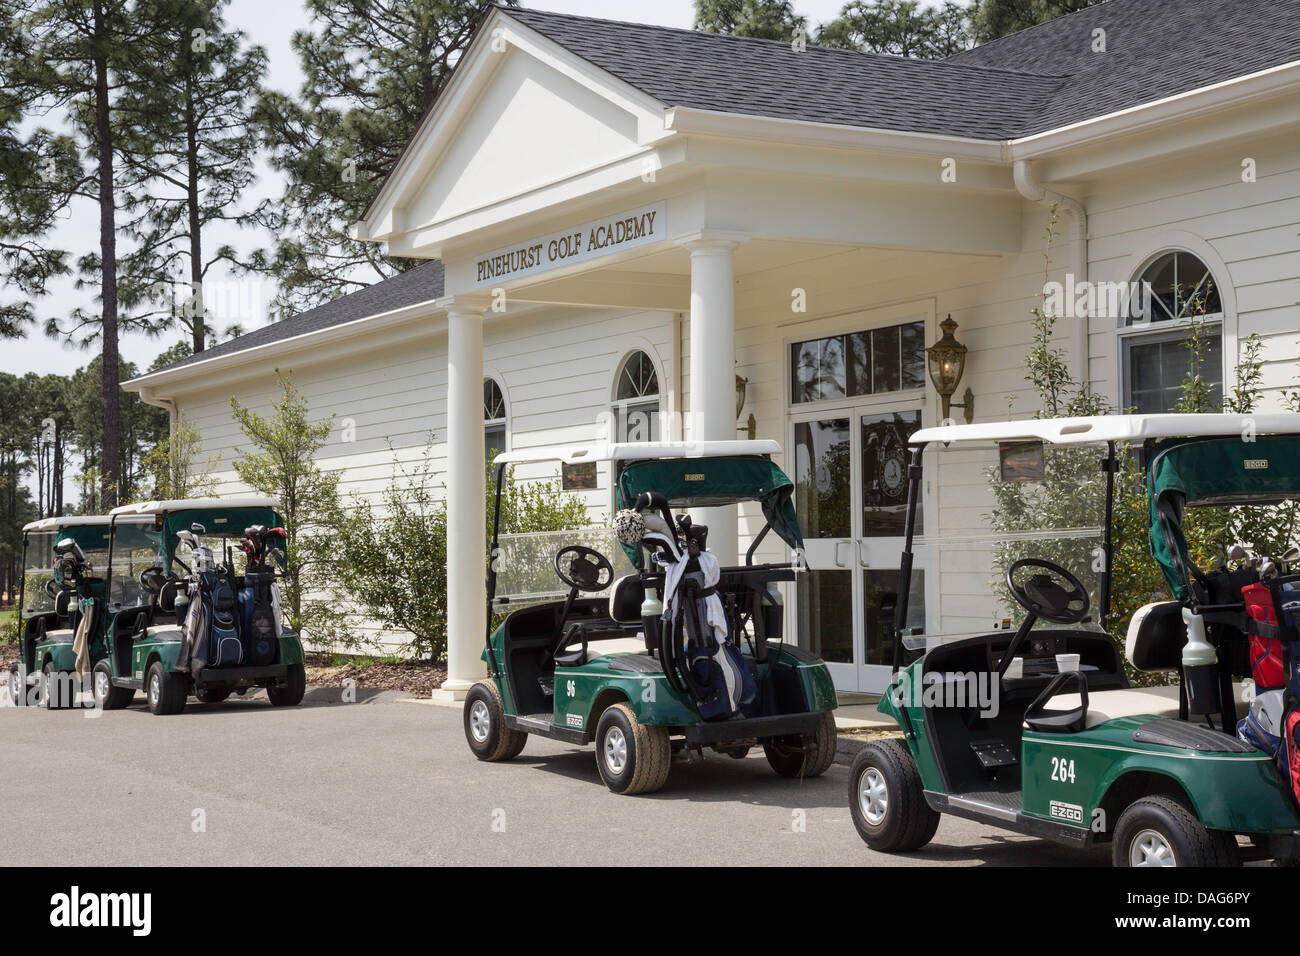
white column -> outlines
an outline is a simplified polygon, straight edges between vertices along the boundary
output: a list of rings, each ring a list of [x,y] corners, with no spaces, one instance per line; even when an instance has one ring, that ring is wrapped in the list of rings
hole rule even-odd
[[[686,242],[691,258],[690,325],[689,439],[697,440],[733,440],[737,438],[735,402],[735,374],[734,251],[738,242],[724,239],[699,239]],[[723,566],[737,564],[737,507],[700,509],[699,519],[709,527],[708,546]]]
[[[487,672],[480,658],[484,647],[486,623],[485,550],[485,489],[483,397],[483,309],[452,305],[448,315],[447,484],[447,618],[448,676],[437,697],[462,699],[466,691]]]

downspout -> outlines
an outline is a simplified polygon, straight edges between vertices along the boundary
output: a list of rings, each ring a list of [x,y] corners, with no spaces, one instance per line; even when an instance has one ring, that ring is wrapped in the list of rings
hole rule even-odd
[[[1072,271],[1075,289],[1088,280],[1089,267],[1087,244],[1087,214],[1082,204],[1072,198],[1048,189],[1034,178],[1030,159],[1015,160],[1013,173],[1015,185],[1021,195],[1032,202],[1056,206],[1068,214],[1072,224],[1072,232],[1074,259]],[[1089,384],[1088,339],[1089,324],[1087,316],[1075,321],[1073,341],[1074,376],[1082,388]],[[1064,287],[1067,291],[1071,288],[1067,282]]]

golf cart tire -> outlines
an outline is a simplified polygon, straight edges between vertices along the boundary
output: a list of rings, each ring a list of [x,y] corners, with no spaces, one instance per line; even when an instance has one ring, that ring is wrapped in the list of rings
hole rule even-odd
[[[305,665],[301,663],[287,665],[283,682],[273,683],[267,687],[268,699],[273,706],[296,706],[301,702],[305,694],[306,682]],[[225,696],[229,696],[228,690]]]
[[[206,687],[204,688],[196,688],[194,695],[199,702],[207,704],[214,704],[223,702],[229,698],[232,692],[230,688],[226,687]],[[271,691],[268,688],[268,697]]]
[[[96,706],[103,710],[116,710],[125,708],[134,700],[135,692],[132,688],[115,687],[112,682],[111,666],[108,660],[101,660],[92,670],[92,693],[94,694]],[[102,679],[106,685],[106,691],[101,695],[99,690]]]
[[[60,672],[53,669],[52,662],[47,661],[42,669],[42,703],[46,710],[55,710],[66,709],[72,706],[75,701],[64,700],[64,689],[68,686],[68,681],[56,679]],[[75,690],[71,691],[75,698]]]
[[[764,752],[769,764],[776,773],[787,778],[813,778],[825,773],[834,762],[837,742],[837,731],[832,712],[826,711],[820,717],[812,747],[806,750],[797,744],[788,744],[775,737],[763,741]]]
[[[890,739],[869,744],[860,751],[852,763],[849,778],[849,801],[853,822],[861,838],[871,849],[883,852],[907,852],[916,850],[929,843],[937,830],[941,815],[931,808],[925,800],[920,773],[911,754],[902,739]],[[875,823],[869,820],[860,800],[860,781],[865,774],[873,770],[882,778],[887,795],[883,818]]]
[[[483,681],[473,684],[466,696],[463,713],[464,732],[470,749],[479,759],[491,762],[505,761],[518,756],[523,750],[528,738],[528,733],[505,726],[503,708],[499,692],[492,681]],[[475,735],[474,722],[476,718],[481,721],[485,715],[487,724],[486,731],[481,739]]]
[[[1131,863],[1131,848],[1135,839],[1145,831],[1156,831],[1172,851],[1174,867],[1238,867],[1241,863],[1234,833],[1206,830],[1185,805],[1167,796],[1157,795],[1142,798],[1129,805],[1119,817],[1113,842],[1112,859],[1114,867],[1130,867]]]
[[[156,661],[150,666],[145,683],[147,704],[152,714],[160,716],[178,714],[184,710],[188,696],[185,681],[181,676],[165,669],[160,661]]]
[[[12,706],[19,707],[27,705],[27,686],[20,669],[16,665],[9,671],[8,682]]]
[[[597,766],[602,779],[612,792],[627,795],[651,793],[663,788],[669,774],[672,750],[667,727],[641,724],[631,707],[625,703],[611,705],[602,713],[598,723],[595,737]],[[617,772],[610,766],[606,750],[607,737],[614,733],[621,734],[625,749],[621,772]]]

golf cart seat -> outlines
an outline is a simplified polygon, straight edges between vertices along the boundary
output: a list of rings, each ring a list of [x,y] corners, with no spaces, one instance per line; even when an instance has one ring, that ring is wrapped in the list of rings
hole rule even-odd
[[[1166,687],[1127,688],[1098,691],[1090,694],[1087,711],[1083,724],[1078,729],[1087,729],[1114,719],[1147,715],[1154,717],[1178,717],[1178,689],[1175,685]],[[1075,710],[1083,704],[1079,693],[1056,695],[1052,701],[1053,707],[1068,710]]]
[[[1135,668],[1144,672],[1175,671],[1180,667],[1182,649],[1186,641],[1186,630],[1181,616],[1182,608],[1178,602],[1168,601],[1147,604],[1134,613],[1128,628],[1126,640],[1126,656]]]

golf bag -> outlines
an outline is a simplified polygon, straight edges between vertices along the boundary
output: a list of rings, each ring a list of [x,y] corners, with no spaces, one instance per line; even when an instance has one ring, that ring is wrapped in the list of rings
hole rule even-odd
[[[278,638],[280,634],[280,613],[278,589],[274,581],[274,573],[268,568],[250,566],[244,576],[244,586],[239,595],[240,615],[244,637],[247,663],[254,666],[263,666],[275,663]]]
[[[663,666],[678,675],[696,702],[701,717],[706,720],[721,720],[740,715],[742,705],[750,703],[756,695],[756,681],[731,633],[721,599],[715,591],[720,575],[718,562],[711,553],[702,552],[695,556],[687,556],[669,568],[666,575],[665,592],[668,597],[669,626],[664,629]]]
[[[244,661],[244,647],[241,641],[237,616],[238,608],[235,592],[226,574],[220,571],[215,574],[202,598],[207,603],[210,616],[208,666],[213,667],[237,666]]]
[[[1292,575],[1270,581],[1268,586],[1273,600],[1273,610],[1279,625],[1276,630],[1281,649],[1284,683],[1276,693],[1281,695],[1281,704],[1276,708],[1280,713],[1278,732],[1280,743],[1274,752],[1280,769],[1295,800],[1300,804],[1300,575]],[[1238,734],[1242,736],[1242,729],[1239,725]],[[1252,719],[1250,714],[1243,723]],[[1260,694],[1261,699],[1270,694]]]

